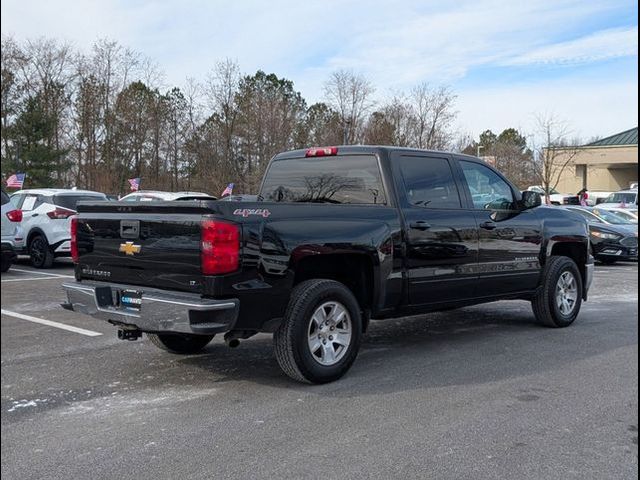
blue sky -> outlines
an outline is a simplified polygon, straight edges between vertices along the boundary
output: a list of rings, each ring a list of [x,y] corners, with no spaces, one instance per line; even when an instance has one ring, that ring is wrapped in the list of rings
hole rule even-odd
[[[632,1],[536,0],[525,2],[484,0],[464,1],[303,1],[157,1],[3,0],[1,4],[1,31],[20,39],[46,36],[69,40],[79,49],[88,51],[97,37],[113,38],[155,60],[166,74],[167,85],[181,85],[187,76],[203,80],[216,62],[226,57],[236,59],[246,74],[260,69],[290,78],[308,101],[321,100],[323,83],[331,71],[343,67],[365,75],[376,86],[376,97],[380,102],[397,90],[407,90],[419,82],[450,85],[457,94],[458,130],[476,135],[488,127],[496,131],[512,126],[532,132],[536,113],[552,113],[566,121],[575,137],[606,136],[638,125],[638,42],[637,3]]]

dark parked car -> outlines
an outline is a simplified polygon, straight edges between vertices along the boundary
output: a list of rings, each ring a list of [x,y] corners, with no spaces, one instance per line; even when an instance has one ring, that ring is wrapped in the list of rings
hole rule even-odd
[[[348,146],[297,150],[276,155],[268,165],[257,201],[105,202],[82,204],[72,227],[76,282],[64,284],[68,299],[65,307],[116,324],[122,339],[137,339],[144,331],[158,347],[176,353],[194,353],[204,348],[215,334],[223,333],[230,347],[259,332],[273,332],[276,360],[287,375],[302,382],[321,383],[339,379],[353,363],[370,319],[394,318],[505,299],[529,299],[537,320],[551,327],[566,327],[575,320],[591,283],[593,270],[587,225],[583,218],[556,207],[541,207],[539,194],[520,191],[494,169],[475,157],[439,152],[373,146]]]
[[[589,225],[592,254],[598,261],[608,264],[613,264],[620,260],[637,261],[638,257],[638,224],[632,224],[611,212],[595,209],[591,207],[566,207],[566,209],[577,213],[586,219]]]

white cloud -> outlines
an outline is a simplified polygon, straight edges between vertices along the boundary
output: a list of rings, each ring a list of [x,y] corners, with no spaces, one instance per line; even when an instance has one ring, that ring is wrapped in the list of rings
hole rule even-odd
[[[508,60],[503,64],[508,65],[553,64],[576,64],[635,55],[638,53],[638,29],[636,25],[630,28],[608,29],[570,41],[555,44],[536,49]]]
[[[205,0],[151,1],[106,0],[99,2],[73,0],[2,0],[2,33],[13,33],[24,39],[44,35],[71,40],[80,48],[87,49],[97,37],[110,37],[158,61],[166,69],[169,81],[181,82],[186,75],[200,77],[218,60],[225,57],[237,58],[244,70],[251,71],[261,68],[289,76],[305,87],[313,87],[312,96],[318,93],[315,76],[336,68],[352,68],[370,77],[375,83],[389,87],[399,87],[420,81],[449,82],[463,76],[474,67],[535,58],[543,54],[566,57],[580,45],[549,46],[558,35],[579,27],[580,22],[626,7],[624,0],[613,0],[605,3],[576,0],[542,0],[534,2],[507,2],[496,0],[449,2],[406,0],[399,2],[326,0],[321,2],[275,1],[210,2]],[[614,51],[615,31],[583,41],[583,48],[595,47],[607,40],[607,55]],[[628,43],[628,32],[619,32],[621,41]],[[630,49],[620,44],[617,53],[623,54]]]

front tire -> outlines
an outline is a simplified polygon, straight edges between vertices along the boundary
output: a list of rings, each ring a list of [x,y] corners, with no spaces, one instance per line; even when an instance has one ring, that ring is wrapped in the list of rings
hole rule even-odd
[[[280,367],[289,377],[300,382],[317,384],[326,383],[339,379],[348,371],[357,356],[362,333],[362,320],[360,308],[352,292],[344,285],[336,281],[323,279],[314,279],[302,282],[294,288],[282,323],[274,335],[274,346],[276,358]]]
[[[548,260],[543,273],[543,283],[532,300],[533,312],[538,321],[549,327],[561,328],[571,325],[576,318],[580,310],[582,298],[582,278],[576,264],[571,258],[564,256],[552,256]]]
[[[47,239],[42,235],[37,235],[29,242],[29,252],[32,265],[36,268],[42,269],[45,268],[51,268],[54,260],[54,255],[49,246]]]
[[[175,334],[153,334],[149,333],[147,335],[149,339],[156,347],[174,354],[194,354],[200,352],[214,337],[214,335]]]

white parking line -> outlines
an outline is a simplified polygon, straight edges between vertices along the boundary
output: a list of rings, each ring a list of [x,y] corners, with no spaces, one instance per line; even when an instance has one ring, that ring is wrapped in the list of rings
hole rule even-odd
[[[0,309],[1,314],[20,319],[60,329],[65,330],[84,335],[93,337],[102,335],[102,333],[84,329],[56,322],[18,313],[3,309]]]
[[[1,280],[1,283],[16,282],[28,281],[41,280],[51,280],[58,279],[58,277],[36,277],[38,278],[32,277],[28,277],[24,278],[16,278],[4,280]]]
[[[15,271],[18,272],[35,274],[40,275],[45,275],[53,277],[62,278],[75,278],[74,276],[45,272],[40,272],[32,270],[27,270],[16,268],[11,268],[10,272],[11,271]]]

